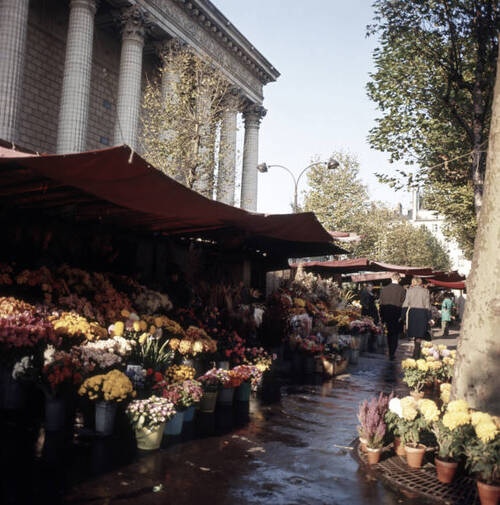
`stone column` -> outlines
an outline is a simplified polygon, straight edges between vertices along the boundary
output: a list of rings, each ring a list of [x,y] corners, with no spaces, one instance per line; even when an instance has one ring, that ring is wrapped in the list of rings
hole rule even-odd
[[[18,117],[20,109],[21,100],[23,72],[25,55],[29,0],[0,0],[0,138],[14,143],[18,141]]]
[[[180,51],[183,45],[178,39],[173,38],[166,41],[162,41],[155,44],[155,48],[162,62],[161,75],[161,83],[163,98],[168,101],[173,95],[175,85],[179,82],[180,77],[176,69],[172,68],[171,62],[177,51]]]
[[[258,163],[259,133],[260,122],[267,112],[262,106],[256,105],[249,105],[243,113],[245,125],[244,144],[242,174],[241,201],[241,208],[251,211],[256,211],[257,207],[258,181],[258,174],[257,167]]]
[[[66,47],[66,54],[59,119],[57,145],[57,153],[81,152],[86,150],[89,106],[90,84],[91,80],[94,24],[94,19],[97,7],[96,0],[71,0],[68,32]]]
[[[204,196],[211,199],[213,198],[214,182],[214,142],[215,130],[213,122],[214,116],[211,108],[212,104],[209,85],[206,83],[202,83],[196,92],[196,99],[195,111],[196,117],[194,127],[198,137],[197,143],[194,148],[193,158],[196,160],[197,166],[193,189]]]
[[[234,205],[235,191],[236,150],[237,117],[240,100],[240,91],[237,89],[232,89],[226,99],[225,108],[222,116],[218,172],[217,189],[217,200],[230,205]]]
[[[120,65],[120,70],[114,134],[114,145],[126,144],[137,151],[140,107],[141,99],[142,65],[143,52],[146,24],[145,14],[137,5],[123,10],[120,19],[122,26],[122,43]]]

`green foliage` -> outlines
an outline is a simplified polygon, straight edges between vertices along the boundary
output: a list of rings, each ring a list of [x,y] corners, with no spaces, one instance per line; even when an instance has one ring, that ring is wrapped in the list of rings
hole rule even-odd
[[[451,460],[457,461],[464,453],[466,442],[473,430],[470,424],[469,425],[459,426],[456,429],[452,430],[444,426],[441,420],[440,420],[433,424],[432,429],[437,441],[439,447],[438,456],[442,461]]]
[[[163,372],[173,363],[174,353],[170,348],[167,340],[162,343],[158,340],[154,339],[148,339],[143,343],[139,343],[135,346],[132,354],[130,358],[131,362],[142,364],[143,368],[147,369],[151,368],[155,371]]]
[[[494,484],[498,485],[500,481],[500,436],[497,436],[492,442],[485,443],[476,437],[473,437],[467,441],[465,448],[466,460],[466,464],[470,472],[478,474],[483,482],[490,484]]]
[[[367,257],[371,259],[390,263],[414,266],[427,266],[448,271],[450,264],[448,254],[440,243],[427,229],[415,228],[394,210],[378,202],[371,202],[366,188],[359,177],[359,163],[354,154],[336,151],[332,156],[339,161],[340,167],[334,171],[329,170],[324,166],[317,166],[311,169],[308,176],[310,190],[306,193],[304,203],[305,210],[315,212],[323,226],[328,230],[337,231],[356,232],[362,237],[360,243],[347,246],[355,257]]]
[[[434,196],[434,208],[446,217],[449,223],[448,234],[456,239],[467,254],[472,251],[476,225],[476,216],[480,208],[485,166],[485,151],[489,130],[500,24],[500,13],[497,0],[395,0],[375,0],[373,4],[375,15],[373,25],[368,27],[368,34],[379,36],[379,46],[374,52],[375,69],[367,86],[368,96],[375,102],[382,113],[369,135],[369,142],[373,148],[390,153],[391,161],[401,160],[416,167],[408,171],[401,171],[397,178],[378,173],[380,179],[394,187],[423,186]],[[467,155],[474,150],[474,156]]]
[[[399,424],[399,428],[402,441],[404,445],[413,445],[415,446],[420,443],[421,432],[425,430],[427,426],[426,422],[422,415],[418,414],[416,418],[411,421],[402,419]]]

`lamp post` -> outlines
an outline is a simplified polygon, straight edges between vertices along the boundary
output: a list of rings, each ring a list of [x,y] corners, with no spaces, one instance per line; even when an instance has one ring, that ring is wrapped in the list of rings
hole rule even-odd
[[[276,167],[281,168],[287,171],[291,176],[293,180],[294,184],[294,192],[293,213],[298,213],[298,184],[303,174],[310,168],[314,166],[320,165],[324,165],[326,162],[315,162],[309,165],[302,170],[297,178],[291,170],[284,166],[280,165],[268,165],[264,162],[257,166],[257,170],[262,173],[267,173],[270,168]],[[330,158],[326,164],[328,170],[333,170],[339,167],[339,162],[332,158]]]

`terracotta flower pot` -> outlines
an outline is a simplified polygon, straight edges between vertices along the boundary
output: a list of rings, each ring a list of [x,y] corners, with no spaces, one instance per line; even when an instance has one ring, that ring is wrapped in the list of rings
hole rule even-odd
[[[394,448],[396,455],[403,457],[406,456],[406,453],[404,445],[401,442],[401,441],[400,437],[395,437],[394,442]]]
[[[418,444],[417,447],[405,446],[406,457],[408,466],[412,468],[420,468],[422,465],[423,458],[425,454],[426,448],[423,444]]]
[[[481,505],[497,505],[500,500],[500,485],[492,485],[484,483],[478,480],[477,483],[478,491]]]
[[[447,483],[447,484],[452,482],[457,468],[459,463],[452,461],[445,461],[441,460],[436,457],[435,462],[438,480],[443,483]]]
[[[359,444],[362,452],[367,452],[367,440],[361,437],[359,437]]]
[[[381,448],[376,448],[376,449],[368,447],[366,447],[367,458],[370,465],[376,464],[379,462],[382,450]]]

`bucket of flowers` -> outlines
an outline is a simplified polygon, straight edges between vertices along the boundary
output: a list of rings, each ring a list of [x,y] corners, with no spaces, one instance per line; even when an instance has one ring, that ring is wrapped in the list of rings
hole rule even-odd
[[[203,391],[203,395],[200,401],[199,408],[201,413],[213,413],[215,410],[218,393],[221,388],[221,379],[226,376],[225,373],[219,373],[219,369],[213,368],[197,379],[202,385]]]
[[[438,445],[438,453],[435,458],[435,462],[438,480],[444,483],[451,483],[454,477],[458,464],[460,456],[463,455],[465,442],[471,431],[470,416],[467,404],[461,400],[449,402],[442,416],[433,415],[437,419],[432,419],[430,427],[436,438]],[[431,400],[420,400],[419,405],[420,409],[425,413],[428,408],[435,412],[435,406]],[[430,412],[426,417],[430,417]]]
[[[203,389],[200,382],[192,379],[189,379],[182,382],[182,387],[184,391],[183,397],[184,407],[184,416],[183,418],[184,422],[193,422],[196,406],[200,401],[203,395]]]
[[[40,385],[45,394],[45,429],[48,431],[58,431],[63,429],[66,425],[70,424],[73,412],[73,402],[75,393],[77,388],[81,383],[83,370],[82,363],[75,358],[72,354],[64,351],[57,351],[50,346],[44,354],[45,362],[40,375]]]
[[[259,382],[262,374],[256,366],[250,365],[238,365],[232,369],[232,373],[236,376],[241,380],[241,384],[236,391],[236,397],[237,401],[244,402],[248,402],[250,398],[250,394],[252,389],[252,382]]]
[[[321,342],[321,338],[315,335],[311,335],[308,337],[302,338],[299,343],[298,348],[299,352],[303,354],[304,358],[304,373],[309,374],[313,374],[316,370],[316,364],[315,357],[320,355],[323,351],[324,347]]]
[[[175,415],[175,409],[172,403],[168,399],[159,397],[154,395],[146,399],[138,400],[133,400],[127,407],[126,412],[135,430],[136,439],[138,448],[142,450],[154,450],[159,448],[162,440],[165,423]]]
[[[95,375],[86,379],[80,387],[77,393],[81,396],[96,402],[95,407],[95,424],[96,432],[103,436],[108,436],[113,433],[117,404],[123,402],[136,396],[132,383],[128,377],[124,373],[116,369],[105,374]]]
[[[219,392],[217,399],[217,403],[225,405],[231,405],[233,402],[235,390],[237,388],[241,385],[242,381],[241,375],[232,371],[234,370],[219,370],[221,376],[225,376],[225,378],[222,378],[221,383],[222,388]]]
[[[181,434],[183,424],[185,405],[185,392],[182,383],[167,384],[162,382],[157,385],[157,388],[161,390],[161,396],[169,401],[174,406],[175,414],[169,419],[165,425],[164,432],[165,435],[169,435],[176,436]]]
[[[498,417],[494,417],[484,412],[471,412],[471,423],[474,429],[469,435],[465,442],[466,466],[470,472],[477,476],[477,484],[480,500],[482,505],[496,504],[500,502],[500,421]]]

